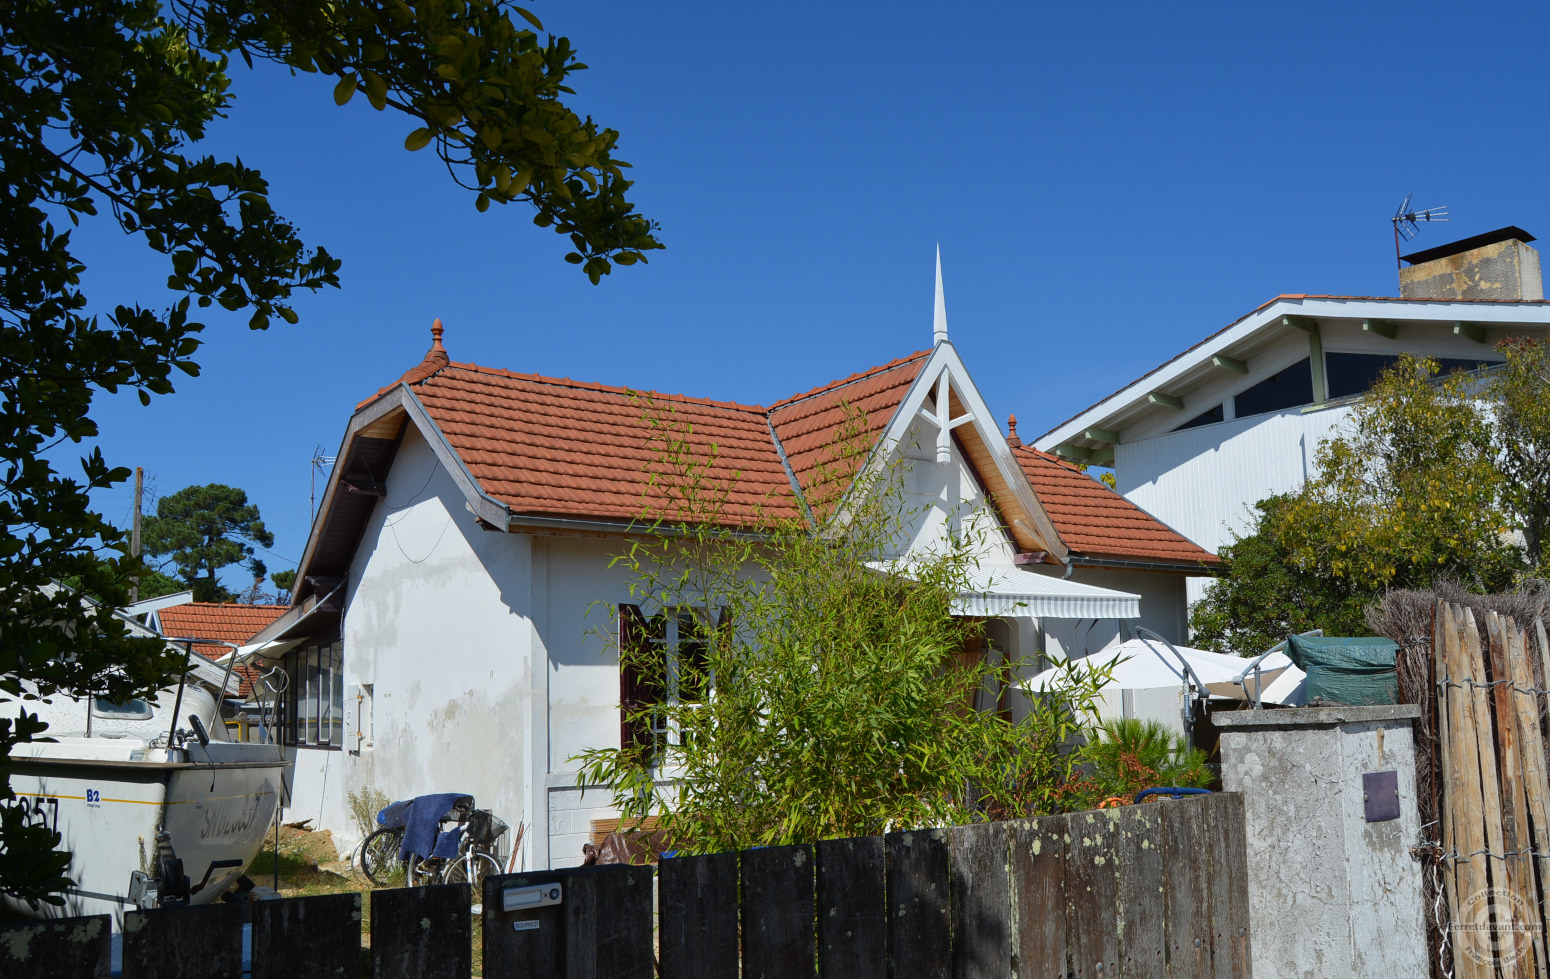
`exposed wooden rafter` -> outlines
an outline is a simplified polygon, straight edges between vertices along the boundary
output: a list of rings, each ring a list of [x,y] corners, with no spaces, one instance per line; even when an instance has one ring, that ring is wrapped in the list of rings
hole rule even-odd
[[[1211,362],[1213,366],[1240,374],[1248,374],[1248,367],[1245,361],[1225,355],[1212,355]]]
[[[1396,339],[1397,335],[1397,327],[1391,322],[1373,319],[1364,319],[1362,325],[1362,330],[1391,340]]]
[[[1480,325],[1464,322],[1456,322],[1453,326],[1452,331],[1454,335],[1463,337],[1477,343],[1483,344],[1487,343],[1486,329]]]
[[[1158,392],[1150,392],[1147,397],[1149,402],[1153,405],[1169,408],[1178,411],[1182,410],[1184,406],[1183,399],[1177,396]]]

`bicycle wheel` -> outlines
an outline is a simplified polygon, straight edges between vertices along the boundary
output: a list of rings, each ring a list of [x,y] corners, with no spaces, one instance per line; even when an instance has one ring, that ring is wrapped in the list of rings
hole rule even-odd
[[[448,870],[445,878],[447,883],[467,883],[471,885],[474,903],[478,903],[482,900],[483,882],[486,877],[499,875],[502,871],[500,864],[493,855],[482,851],[475,851],[456,860]]]
[[[431,885],[443,882],[448,862],[445,858],[421,857],[412,853],[408,858],[405,868],[406,886],[414,887]]]
[[[383,828],[372,833],[362,846],[360,856],[361,867],[367,878],[376,886],[388,886],[402,883],[404,868],[399,856],[403,833],[402,828]]]

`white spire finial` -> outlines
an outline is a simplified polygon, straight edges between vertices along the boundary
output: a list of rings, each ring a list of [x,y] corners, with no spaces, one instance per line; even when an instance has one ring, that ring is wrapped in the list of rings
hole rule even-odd
[[[936,257],[935,301],[934,309],[933,345],[948,342],[947,321],[940,252],[940,246],[938,243]]]

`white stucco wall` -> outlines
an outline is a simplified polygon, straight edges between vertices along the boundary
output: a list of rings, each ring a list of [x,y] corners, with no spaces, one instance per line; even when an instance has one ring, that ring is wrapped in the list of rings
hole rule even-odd
[[[295,811],[303,817],[316,810],[322,825],[346,839],[356,835],[345,796],[349,790],[371,786],[396,799],[434,792],[467,792],[512,824],[530,819],[527,789],[535,775],[527,762],[532,704],[529,666],[534,647],[543,648],[532,619],[531,538],[482,531],[467,510],[463,494],[412,426],[386,479],[387,492],[373,513],[350,571],[343,633],[345,689],[368,693],[369,736],[358,741],[348,723],[344,752],[299,749]]]

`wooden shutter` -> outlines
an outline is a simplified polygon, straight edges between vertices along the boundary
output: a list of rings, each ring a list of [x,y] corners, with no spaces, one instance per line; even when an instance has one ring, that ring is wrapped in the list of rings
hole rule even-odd
[[[639,723],[632,723],[629,714],[640,706],[640,680],[636,657],[646,637],[647,627],[644,616],[638,605],[620,604],[619,610],[620,710],[620,748],[624,749],[639,746],[647,733]]]

